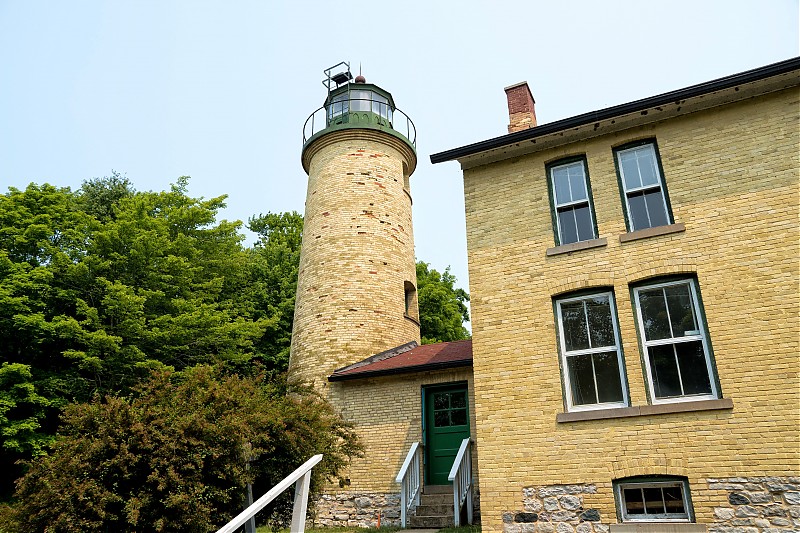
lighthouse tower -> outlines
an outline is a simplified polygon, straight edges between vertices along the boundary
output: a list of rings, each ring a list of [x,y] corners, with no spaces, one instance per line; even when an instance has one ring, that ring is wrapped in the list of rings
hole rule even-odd
[[[302,379],[324,392],[328,390],[327,378],[334,370],[411,341],[420,341],[410,187],[409,178],[416,168],[415,133],[412,121],[397,108],[390,93],[358,76],[354,80],[346,62],[325,70],[327,94],[324,105],[310,116],[305,125],[301,164],[309,176],[289,368],[290,379]]]

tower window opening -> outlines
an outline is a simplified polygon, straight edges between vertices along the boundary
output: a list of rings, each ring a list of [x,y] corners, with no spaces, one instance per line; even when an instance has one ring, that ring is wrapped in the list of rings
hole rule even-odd
[[[409,281],[404,281],[405,299],[405,315],[411,316],[411,313],[415,308],[416,287]]]

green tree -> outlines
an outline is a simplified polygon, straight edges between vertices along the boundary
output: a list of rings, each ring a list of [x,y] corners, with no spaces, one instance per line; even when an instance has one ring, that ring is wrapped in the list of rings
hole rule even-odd
[[[469,321],[469,311],[465,302],[469,302],[469,294],[461,288],[455,288],[456,278],[450,272],[449,266],[442,274],[430,267],[428,263],[418,261],[416,265],[417,283],[417,290],[421,329],[421,335],[423,344],[469,339],[470,334],[463,324]]]
[[[0,380],[0,397],[21,399],[21,381],[31,388],[26,408],[10,407],[5,411],[0,441],[0,465],[7,473],[17,459],[38,452],[38,434],[54,435],[59,411],[67,403],[87,400],[96,392],[124,393],[154,369],[182,369],[198,364],[222,364],[252,372],[250,361],[263,359],[258,347],[271,320],[248,295],[253,284],[254,254],[243,248],[239,222],[216,221],[217,212],[224,206],[224,197],[202,200],[187,195],[188,178],[182,178],[166,192],[135,192],[125,179],[115,176],[87,182],[79,191],[32,184],[23,191],[13,188],[0,197],[0,358],[11,365],[15,379]],[[0,495],[7,495],[13,476],[3,476]],[[8,428],[27,426],[32,430],[11,435]],[[30,436],[30,444],[17,444]]]
[[[257,343],[257,348],[262,357],[266,368],[278,373],[283,372],[288,368],[301,244],[303,228],[303,216],[295,212],[262,214],[249,220],[248,227],[259,235],[260,239],[251,250],[247,282],[249,292],[247,296],[256,310],[253,316],[264,321],[265,327],[264,334]]]
[[[94,531],[208,531],[217,529],[241,510],[244,484],[256,480],[271,487],[315,453],[324,453],[323,461],[313,470],[312,491],[319,491],[323,481],[332,480],[361,450],[353,429],[336,416],[331,406],[306,389],[287,390],[285,383],[265,384],[259,377],[227,376],[206,366],[199,366],[180,373],[158,372],[129,397],[97,396],[89,403],[70,405],[65,411],[61,433],[50,455],[35,462],[19,483],[13,517],[15,530],[79,532]]]

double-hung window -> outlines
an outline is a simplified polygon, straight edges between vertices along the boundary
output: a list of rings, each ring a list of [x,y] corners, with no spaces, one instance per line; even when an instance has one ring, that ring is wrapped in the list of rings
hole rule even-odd
[[[672,224],[663,177],[660,171],[655,143],[649,142],[635,147],[617,150],[616,154],[621,183],[624,191],[625,203],[629,231],[633,231]]]
[[[718,398],[718,392],[704,322],[701,316],[696,281],[689,279],[634,288],[635,305],[639,324],[640,336],[645,354],[645,366],[653,403]]]
[[[692,520],[691,505],[689,497],[688,483],[684,479],[661,476],[652,478],[630,478],[618,480],[614,483],[619,510],[623,522],[633,521],[654,522],[660,521],[669,522],[688,522]]]
[[[599,408],[627,406],[627,395],[613,293],[606,292],[590,295],[556,300],[556,305],[565,394],[568,410],[581,410]]]
[[[592,210],[592,205],[585,160],[580,159],[562,163],[557,163],[548,167],[550,183],[551,197],[553,203],[554,219],[556,229],[557,245],[563,245],[597,238]]]

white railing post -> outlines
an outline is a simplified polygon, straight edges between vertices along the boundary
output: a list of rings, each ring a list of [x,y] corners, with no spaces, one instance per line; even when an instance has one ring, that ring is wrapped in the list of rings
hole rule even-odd
[[[419,442],[414,442],[411,447],[395,480],[400,485],[401,495],[401,527],[406,528],[408,519],[408,511],[415,508],[419,505],[420,497],[420,446]]]
[[[298,479],[295,485],[295,492],[292,519],[290,533],[304,533],[311,475],[310,469],[302,478]]]
[[[217,531],[217,533],[233,533],[252,517],[293,484],[295,484],[295,497],[291,529],[291,533],[304,533],[305,519],[310,482],[310,470],[323,459],[323,455],[318,453],[295,470],[250,506]]]
[[[448,480],[453,483],[454,509],[454,527],[460,527],[460,512],[465,502],[467,503],[467,520],[470,525],[472,522],[472,475],[470,445],[471,441],[470,438],[465,438],[462,442],[456,456],[448,477]]]

